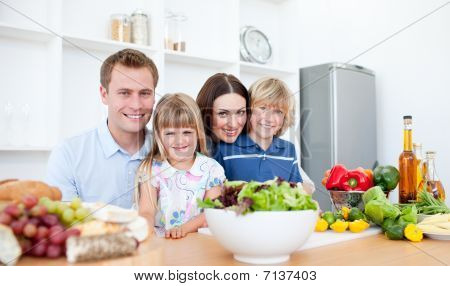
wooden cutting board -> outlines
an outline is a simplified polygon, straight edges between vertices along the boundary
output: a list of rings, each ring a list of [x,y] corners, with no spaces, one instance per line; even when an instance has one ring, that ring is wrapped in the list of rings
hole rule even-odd
[[[324,232],[313,232],[308,241],[298,250],[310,249],[342,242],[357,239],[375,235],[380,234],[382,231],[380,227],[372,226],[365,231],[358,233],[353,233],[349,231],[342,233],[338,233],[331,230],[328,230]],[[207,228],[200,228],[198,231],[199,233],[207,235],[212,235],[211,231]]]

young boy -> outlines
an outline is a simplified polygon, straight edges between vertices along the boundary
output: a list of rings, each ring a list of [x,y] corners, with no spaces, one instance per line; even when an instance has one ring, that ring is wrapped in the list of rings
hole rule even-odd
[[[220,143],[214,158],[224,167],[227,180],[240,180],[249,181],[253,180],[261,182],[272,179],[276,176],[291,182],[303,182],[300,172],[294,144],[279,138],[289,127],[293,125],[295,110],[295,104],[292,95],[284,82],[275,78],[262,78],[254,83],[249,89],[251,114],[249,122],[249,129],[247,134],[241,134],[233,144]]]

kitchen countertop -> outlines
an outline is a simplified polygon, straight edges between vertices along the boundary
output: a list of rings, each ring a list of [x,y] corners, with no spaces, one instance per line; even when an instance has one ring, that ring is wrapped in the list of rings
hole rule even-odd
[[[394,241],[386,239],[382,234],[339,243],[295,252],[287,263],[280,265],[300,265],[304,266],[327,265],[430,265],[442,266],[450,264],[450,242],[437,240],[425,239],[421,242],[415,243],[404,240]],[[216,241],[214,237],[197,233],[193,233],[182,239],[175,240],[152,237],[142,243],[134,256],[84,263],[78,263],[74,265],[201,265],[205,266],[214,265],[220,266],[227,265],[246,265],[233,259],[232,254],[226,250]],[[24,257],[19,260],[18,265],[70,265],[65,258],[53,259]]]

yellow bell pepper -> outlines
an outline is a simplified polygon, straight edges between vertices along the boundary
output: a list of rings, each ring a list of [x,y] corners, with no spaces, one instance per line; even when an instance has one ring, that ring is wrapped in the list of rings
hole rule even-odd
[[[347,207],[342,207],[341,210],[342,215],[345,220],[348,220],[349,215],[350,211],[351,210]]]
[[[369,227],[370,225],[365,221],[361,219],[360,219],[349,223],[349,229],[351,232],[358,233],[363,231]]]
[[[422,241],[423,237],[423,232],[414,224],[408,224],[404,230],[404,234],[407,239],[413,242],[418,242]]]
[[[349,223],[345,221],[340,220],[336,220],[336,222],[331,225],[330,228],[337,232],[342,233],[340,232],[345,232],[348,227]]]
[[[327,230],[328,229],[328,225],[327,221],[321,218],[319,219],[318,219],[316,223],[315,230],[317,232],[322,232]]]

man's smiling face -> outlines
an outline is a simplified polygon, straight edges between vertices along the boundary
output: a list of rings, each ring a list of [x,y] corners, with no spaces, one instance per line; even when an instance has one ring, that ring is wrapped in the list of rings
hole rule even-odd
[[[120,132],[131,133],[137,133],[144,129],[151,117],[155,100],[155,90],[153,77],[149,69],[145,67],[138,68],[128,67],[120,64],[116,64],[111,74],[111,79],[107,93],[105,88],[101,87],[102,102],[108,106],[108,125],[112,128]]]

